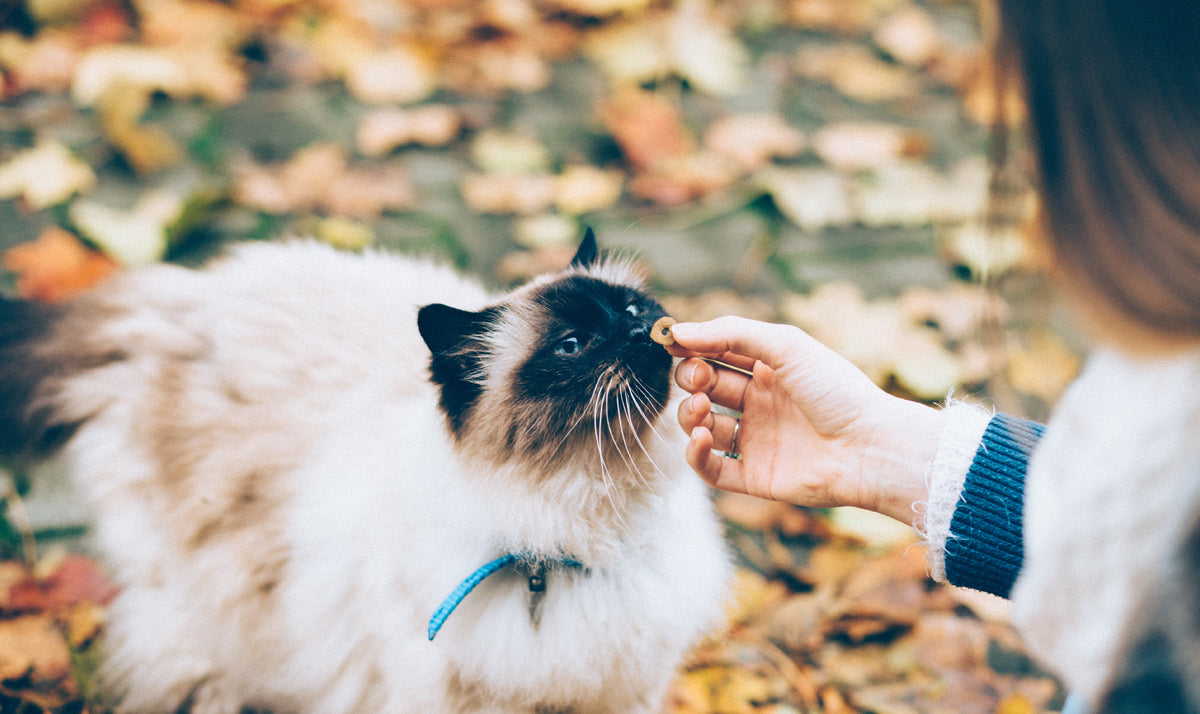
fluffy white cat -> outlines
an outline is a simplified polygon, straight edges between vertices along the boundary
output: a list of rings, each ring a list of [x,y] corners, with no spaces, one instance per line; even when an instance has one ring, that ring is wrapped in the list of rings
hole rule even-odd
[[[489,296],[478,284],[428,262],[382,254],[350,255],[310,242],[244,245],[202,270],[162,266],[132,271],[64,304],[0,301],[0,448],[38,453],[65,443],[78,487],[94,513],[94,542],[122,590],[109,610],[101,683],[122,711],[236,714],[244,708],[313,714],[431,712],[657,712],[683,653],[721,621],[730,564],[704,485],[684,465],[681,433],[661,417],[668,402],[671,359],[647,334],[663,313],[628,263],[599,258],[590,232],[570,266],[503,296]]]

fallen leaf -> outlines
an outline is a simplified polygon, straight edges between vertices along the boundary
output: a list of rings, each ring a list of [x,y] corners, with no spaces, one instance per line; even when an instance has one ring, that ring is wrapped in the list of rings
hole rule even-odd
[[[749,53],[729,27],[713,18],[711,3],[707,0],[682,0],[676,4],[675,11],[667,17],[666,38],[676,72],[698,90],[714,94],[728,94],[738,91],[743,86]]]
[[[770,195],[779,211],[794,224],[809,231],[816,231],[829,226],[844,226],[853,222],[855,215],[851,197],[851,184],[842,174],[826,168],[793,168],[771,167],[757,174],[756,180],[766,193]]]
[[[402,166],[391,164],[351,168],[341,173],[328,177],[326,189],[315,206],[332,214],[367,221],[378,219],[383,213],[407,210],[417,204],[417,197],[409,179],[408,173]]]
[[[694,152],[695,140],[685,126],[678,107],[661,94],[624,88],[599,105],[597,110],[609,132],[620,147],[631,167],[638,172],[650,171],[669,161],[679,161]]]
[[[539,215],[522,217],[516,220],[514,227],[514,239],[518,244],[532,249],[565,248],[576,242],[578,234],[578,224],[568,217],[557,214],[548,213]]]
[[[74,101],[81,106],[92,106],[115,87],[125,86],[147,94],[160,91],[177,98],[204,97],[220,104],[231,104],[241,99],[245,92],[245,76],[233,58],[218,49],[202,45],[197,47],[153,47],[123,44],[98,46],[88,49],[78,61],[71,90]]]
[[[829,516],[831,524],[840,534],[855,538],[870,546],[884,546],[899,543],[910,543],[915,541],[915,535],[911,526],[876,512],[850,507],[831,508]]]
[[[1010,351],[1007,374],[1012,387],[1020,392],[1038,397],[1048,403],[1054,403],[1078,374],[1081,367],[1081,359],[1055,335],[1047,330],[1039,329],[1029,334],[1027,343]]]
[[[787,4],[787,19],[794,25],[808,29],[824,30],[839,34],[848,35],[865,33],[878,16],[880,3],[873,0],[791,0]]]
[[[434,66],[423,53],[411,46],[397,45],[383,51],[370,53],[351,65],[346,71],[345,82],[350,93],[358,99],[369,104],[404,104],[418,102],[430,96],[437,87],[437,79]]]
[[[787,503],[759,498],[743,494],[721,493],[716,501],[717,509],[722,518],[753,531],[777,531],[787,537],[808,536],[818,538],[829,538],[832,534],[829,523],[819,512]]]
[[[920,68],[935,59],[941,51],[942,43],[941,34],[931,13],[925,8],[915,4],[907,4],[885,16],[876,27],[872,37],[878,47],[901,62]]]
[[[100,567],[92,559],[76,554],[65,554],[39,565],[38,572],[31,573],[26,579],[10,586],[2,609],[12,612],[40,612],[57,614],[78,603],[108,604],[117,593],[115,586]],[[42,573],[43,568],[49,571]]]
[[[375,236],[371,226],[360,221],[353,220],[339,216],[333,216],[322,220],[318,223],[315,232],[316,238],[337,248],[345,250],[360,250],[372,244],[375,240]]]
[[[115,208],[94,201],[78,200],[70,206],[69,214],[74,225],[80,232],[123,266],[132,267],[147,265],[161,260],[167,251],[169,232],[183,214],[184,200],[174,192],[158,189],[152,189],[144,193],[130,210]]]
[[[962,362],[959,357],[946,348],[941,335],[931,328],[912,326],[899,335],[892,347],[895,351],[893,371],[897,382],[917,398],[928,401],[944,400],[961,381],[964,370]]]
[[[906,156],[919,155],[927,150],[927,142],[924,136],[913,130],[891,124],[856,121],[844,121],[830,124],[818,130],[812,137],[813,149],[821,159],[831,166],[846,171],[877,169]]]
[[[831,84],[843,95],[865,102],[878,102],[894,100],[916,96],[923,86],[919,77],[908,68],[884,61],[861,44],[840,43],[832,45],[812,45],[801,48],[796,54],[796,69],[802,77]]]
[[[0,67],[10,70],[15,92],[29,91],[62,92],[70,87],[81,50],[74,34],[63,28],[44,28],[31,38],[25,38],[14,32],[0,32]]]
[[[552,205],[555,197],[555,178],[547,173],[483,173],[471,172],[464,175],[460,182],[460,188],[464,201],[470,209],[480,213],[530,215],[540,213]]]
[[[462,122],[457,110],[447,105],[432,104],[406,109],[382,109],[367,113],[359,121],[356,136],[357,149],[365,156],[380,156],[398,147],[410,144],[426,146],[442,146],[449,143],[460,134]]]
[[[733,160],[743,172],[754,172],[778,157],[793,157],[799,154],[805,145],[805,138],[802,132],[788,124],[779,113],[755,113],[751,114],[732,114],[718,119],[711,124],[705,133],[703,143],[708,150]]]
[[[587,165],[572,165],[564,168],[554,181],[554,202],[558,209],[564,213],[572,216],[608,208],[617,203],[623,191],[624,175],[620,170],[606,170]]]
[[[315,143],[300,149],[288,161],[274,165],[243,165],[237,172],[235,194],[240,203],[273,214],[298,213],[319,211],[365,220],[375,219],[387,211],[408,209],[416,203],[416,196],[404,167],[392,163],[350,167],[344,148],[332,143]]]
[[[3,267],[17,274],[16,291],[23,298],[50,301],[58,301],[94,286],[116,271],[117,264],[106,255],[89,249],[72,234],[58,227],[48,227],[32,242],[16,245],[3,253]]]
[[[65,640],[54,619],[50,615],[40,614],[19,617],[11,620],[0,620],[0,682],[28,678],[37,683],[54,682],[70,675],[70,654]]]
[[[592,33],[585,47],[587,54],[596,62],[615,85],[624,86],[642,84],[674,75],[687,80],[691,86],[703,92],[720,95],[738,91],[744,84],[749,55],[741,41],[727,25],[714,17],[712,4],[706,0],[683,0],[667,10],[642,15]]]
[[[544,145],[534,137],[523,134],[490,129],[482,132],[472,141],[470,152],[473,163],[482,171],[492,173],[508,173],[512,174],[542,172],[549,169],[551,161],[550,153]]]
[[[571,12],[590,17],[604,17],[623,13],[632,14],[648,6],[652,0],[550,0],[549,4]]]
[[[946,240],[946,248],[952,261],[969,269],[973,277],[981,281],[1000,277],[1028,265],[1031,260],[1027,239],[1019,227],[989,229],[980,220],[963,224],[951,230]]]
[[[120,151],[130,165],[139,173],[150,173],[176,163],[182,158],[183,151],[166,132],[159,127],[145,125],[139,122],[150,105],[150,96],[142,89],[122,84],[117,84],[108,88],[99,99],[97,108],[101,127],[107,140]]]
[[[703,197],[730,186],[738,179],[738,173],[727,159],[708,152],[699,152],[691,155],[659,162],[653,169],[634,176],[629,185],[629,193],[636,198],[657,203],[663,206],[678,206]]]
[[[55,140],[41,140],[34,147],[17,153],[0,167],[0,198],[22,197],[33,209],[41,209],[64,202],[74,194],[86,192],[95,184],[96,177],[90,166],[75,157],[65,145]]]
[[[88,601],[82,601],[71,605],[59,616],[65,630],[65,636],[69,647],[77,650],[86,646],[95,639],[102,629],[105,619],[105,608],[100,604]]]

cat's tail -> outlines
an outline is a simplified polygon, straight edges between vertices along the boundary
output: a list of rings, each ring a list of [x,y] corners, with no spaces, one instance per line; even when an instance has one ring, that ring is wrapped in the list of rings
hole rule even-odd
[[[64,334],[70,309],[67,305],[0,297],[0,456],[40,457],[50,453],[64,442],[78,425],[79,419],[71,419],[56,407],[56,391],[63,378],[79,364],[84,355],[73,352],[69,337]]]

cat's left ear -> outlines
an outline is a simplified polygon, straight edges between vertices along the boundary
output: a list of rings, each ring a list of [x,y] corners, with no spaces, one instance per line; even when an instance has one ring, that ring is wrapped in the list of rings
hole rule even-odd
[[[599,252],[594,232],[592,228],[588,227],[585,232],[584,238],[570,264],[572,266],[586,267],[591,265],[597,260]]]

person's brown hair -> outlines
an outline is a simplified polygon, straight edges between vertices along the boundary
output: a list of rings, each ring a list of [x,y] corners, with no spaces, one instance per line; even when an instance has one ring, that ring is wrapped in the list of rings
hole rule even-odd
[[[1130,324],[1168,337],[1200,338],[1200,3],[1196,0],[998,0],[1001,65],[1015,68],[1029,111],[1029,131],[1040,194],[1042,233],[1058,274],[1101,315],[1120,315]]]

